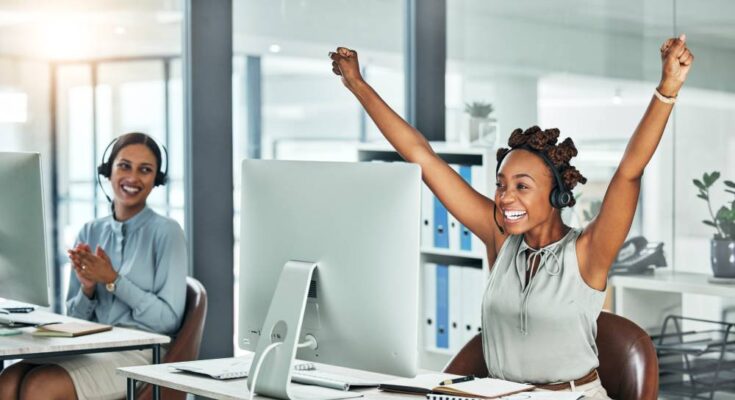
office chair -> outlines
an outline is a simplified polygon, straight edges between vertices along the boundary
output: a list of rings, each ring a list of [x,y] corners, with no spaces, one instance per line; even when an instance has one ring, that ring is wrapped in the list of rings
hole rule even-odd
[[[206,316],[207,304],[207,298],[206,291],[202,284],[197,280],[191,277],[187,277],[187,286],[186,305],[184,317],[181,327],[171,345],[162,362],[167,363],[196,360],[198,357]],[[186,399],[186,393],[167,388],[161,388],[161,398],[168,400],[182,400]],[[143,385],[137,391],[135,399],[141,399],[148,400],[152,399],[152,387],[149,385]]]
[[[610,398],[623,400],[654,400],[658,398],[658,361],[654,345],[649,335],[642,329],[626,318],[604,311],[597,319],[598,331],[596,340],[600,365],[597,370],[603,386]],[[482,347],[481,333],[470,340],[450,361],[443,372],[461,375],[473,375],[484,378],[489,374],[484,359]]]

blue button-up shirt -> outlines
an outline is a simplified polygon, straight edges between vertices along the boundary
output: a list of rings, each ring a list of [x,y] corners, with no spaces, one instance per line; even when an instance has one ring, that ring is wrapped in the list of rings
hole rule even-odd
[[[98,283],[92,300],[85,296],[81,289],[81,285],[72,269],[67,300],[67,315],[79,318],[117,326],[126,326],[153,332],[172,335],[179,329],[184,313],[186,297],[187,251],[184,233],[176,221],[160,215],[147,207],[127,221],[120,222],[109,216],[86,223],[78,236],[76,243],[87,243],[93,251],[98,244],[109,256],[118,275],[115,292],[109,293],[103,284]]]

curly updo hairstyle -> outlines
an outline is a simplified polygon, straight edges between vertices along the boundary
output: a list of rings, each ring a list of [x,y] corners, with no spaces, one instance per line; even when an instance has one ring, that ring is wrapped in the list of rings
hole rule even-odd
[[[585,184],[587,180],[574,166],[570,165],[570,160],[578,154],[578,152],[571,138],[567,138],[562,142],[557,144],[560,133],[559,129],[554,128],[543,130],[537,126],[533,126],[524,131],[517,129],[512,132],[508,141],[509,148],[500,148],[497,152],[497,156],[498,168],[500,163],[511,150],[518,149],[525,149],[537,152],[542,153],[549,159],[558,173],[566,189],[570,191],[579,183]],[[575,206],[575,201],[572,197],[569,207]]]

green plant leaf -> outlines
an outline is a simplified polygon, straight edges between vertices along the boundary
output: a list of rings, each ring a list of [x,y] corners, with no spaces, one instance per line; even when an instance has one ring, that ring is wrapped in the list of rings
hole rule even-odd
[[[706,188],[704,184],[699,180],[697,179],[693,179],[693,182],[695,186],[702,190],[706,190]]]
[[[725,189],[725,192],[732,193],[730,194],[735,194],[735,191],[727,189]]]
[[[717,226],[714,222],[707,220],[703,220],[702,222],[706,225],[711,226],[716,228]]]
[[[708,196],[701,193],[697,195],[697,197],[707,201],[709,200]]]
[[[726,181],[725,179],[724,184],[727,186],[731,188],[735,188],[735,182],[727,180]]]
[[[714,171],[710,176],[711,182],[710,186],[716,182],[719,178],[720,177],[720,173],[718,171]]]

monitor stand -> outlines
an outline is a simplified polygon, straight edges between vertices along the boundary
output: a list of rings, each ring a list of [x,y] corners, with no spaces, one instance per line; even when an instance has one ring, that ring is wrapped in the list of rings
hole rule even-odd
[[[295,385],[291,384],[292,365],[296,355],[310,283],[317,264],[312,262],[292,261],[286,263],[281,273],[267,314],[261,332],[248,376],[248,389],[262,396],[286,400],[324,399],[326,400],[356,397],[354,393],[337,391],[318,387]],[[254,388],[252,386],[252,380],[259,362],[261,364]],[[262,354],[268,346],[278,342],[282,343],[271,350],[268,354]]]

